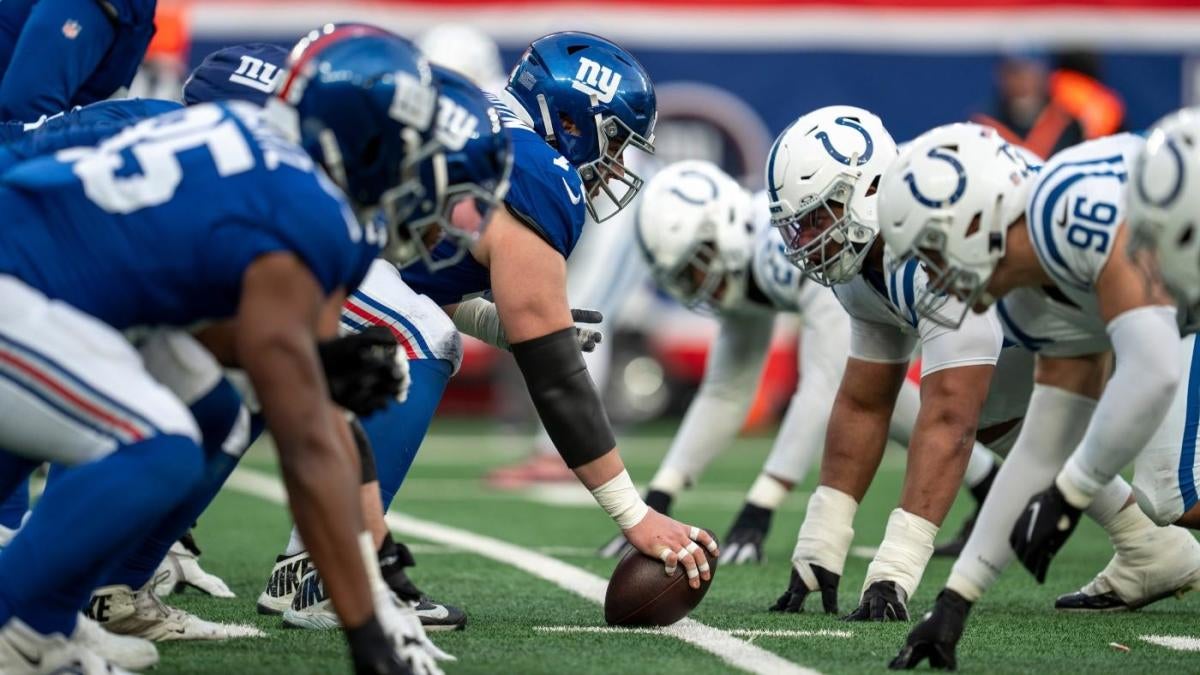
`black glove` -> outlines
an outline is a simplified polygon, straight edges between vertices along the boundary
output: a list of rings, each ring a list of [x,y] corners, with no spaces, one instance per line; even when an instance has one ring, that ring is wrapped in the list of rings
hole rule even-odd
[[[372,326],[360,332],[320,343],[318,348],[332,400],[340,406],[362,417],[384,408],[389,401],[396,400],[408,385],[408,370],[402,354],[398,353],[399,345],[389,329],[382,326]]]
[[[966,619],[972,604],[951,589],[943,589],[936,599],[934,609],[909,633],[905,645],[889,664],[890,670],[914,669],[927,657],[933,669],[957,670],[956,647],[964,631]]]
[[[1070,505],[1056,486],[1052,485],[1049,489],[1033,496],[1016,522],[1010,535],[1010,544],[1019,560],[1034,576],[1038,583],[1044,583],[1050,563],[1076,527],[1082,515],[1082,511]]]
[[[587,353],[593,352],[598,344],[602,342],[603,335],[601,331],[575,325],[576,337],[582,352]],[[599,324],[604,320],[601,312],[595,310],[571,308],[572,321],[577,324]]]
[[[763,543],[768,532],[773,514],[772,510],[746,503],[734,522],[722,545],[722,558],[725,564],[763,563],[765,558]]]
[[[838,614],[837,594],[840,575],[832,573],[824,568],[804,562],[798,563],[793,562],[793,568],[791,574],[788,588],[770,609],[770,611],[793,613],[802,613],[805,600],[811,591],[795,568],[797,564],[807,565],[817,581],[822,600],[823,609],[825,613]]]
[[[376,618],[372,617],[367,623],[362,626],[345,631],[350,650],[355,675],[412,675],[412,670],[399,657],[393,645],[392,639],[385,633]]]
[[[909,621],[906,605],[906,592],[892,581],[876,581],[869,586],[863,594],[859,607],[842,619],[846,621]]]

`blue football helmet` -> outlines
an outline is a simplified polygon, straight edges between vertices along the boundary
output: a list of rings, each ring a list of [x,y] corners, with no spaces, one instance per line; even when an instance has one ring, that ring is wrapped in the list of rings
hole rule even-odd
[[[510,74],[507,90],[532,117],[534,129],[576,167],[585,184],[588,213],[598,222],[611,217],[630,203],[642,186],[644,181],[624,163],[624,151],[631,147],[653,154],[653,133],[657,115],[656,99],[652,83],[644,68],[630,53],[604,38],[581,32],[559,32],[533,41]],[[597,203],[602,192],[609,204]],[[614,183],[624,187],[614,190]]]
[[[437,186],[422,186],[419,165],[437,151],[433,128],[438,93],[428,62],[410,42],[383,29],[363,24],[329,24],[308,34],[294,46],[276,96],[295,111],[300,144],[313,159],[322,165],[348,198],[363,222],[381,212],[387,224],[389,242],[382,256],[402,263],[408,233],[403,227],[416,208],[419,196],[433,191]]]
[[[422,259],[431,271],[455,265],[479,238],[493,211],[507,193],[512,162],[511,141],[507,131],[501,124],[498,113],[481,90],[467,78],[450,69],[433,65],[433,74],[440,91],[435,128],[436,152],[422,160],[419,170],[422,186],[432,187],[419,196],[415,210],[407,222],[410,238],[406,245],[411,247],[410,260]],[[435,255],[432,248],[440,241],[447,242],[439,246]]]

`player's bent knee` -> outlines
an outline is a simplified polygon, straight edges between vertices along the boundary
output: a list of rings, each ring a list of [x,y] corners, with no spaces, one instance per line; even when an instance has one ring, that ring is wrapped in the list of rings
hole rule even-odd
[[[1172,491],[1152,488],[1148,490],[1141,486],[1134,484],[1133,490],[1138,507],[1143,511],[1150,520],[1159,526],[1171,525],[1180,519],[1184,512],[1182,500],[1178,490]]]

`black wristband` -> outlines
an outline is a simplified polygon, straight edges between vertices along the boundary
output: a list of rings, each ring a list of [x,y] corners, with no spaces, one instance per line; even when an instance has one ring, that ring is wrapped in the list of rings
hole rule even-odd
[[[597,459],[613,449],[616,442],[599,394],[589,375],[576,340],[573,326],[534,339],[512,344],[511,351],[524,378],[529,392],[544,427],[568,467],[575,468]]]

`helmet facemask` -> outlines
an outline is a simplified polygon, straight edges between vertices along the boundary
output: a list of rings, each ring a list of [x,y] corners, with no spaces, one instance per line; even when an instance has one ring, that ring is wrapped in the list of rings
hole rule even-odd
[[[606,116],[596,114],[594,118],[598,148],[598,158],[580,165],[578,171],[584,184],[586,207],[593,221],[602,222],[614,216],[631,203],[644,184],[644,180],[625,163],[624,156],[627,149],[631,147],[649,154],[654,154],[653,136],[646,138],[637,133],[616,115]]]
[[[824,191],[789,214],[787,204],[779,204],[772,218],[772,224],[781,232],[787,258],[803,271],[806,277],[824,286],[832,286],[846,282],[858,274],[877,234],[877,230],[860,222],[850,207],[859,176],[847,173],[834,180]]]
[[[991,305],[995,300],[987,292],[987,286],[1004,249],[1002,233],[993,233],[990,238],[999,239],[1000,243],[988,264],[982,265],[964,263],[948,251],[946,229],[950,218],[932,218],[916,237],[911,257],[917,260],[926,273],[928,281],[926,287],[915,289],[917,296],[910,305],[917,314],[940,326],[954,328],[961,326],[968,312],[978,305]],[[976,215],[970,230],[979,228],[980,216]],[[907,259],[896,261],[895,265],[901,265]]]
[[[666,269],[658,267],[655,272],[656,281],[686,308],[707,313],[715,313],[730,308],[744,292],[746,269],[728,269],[720,254],[716,243],[711,240],[696,241],[674,266]]]

